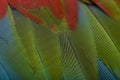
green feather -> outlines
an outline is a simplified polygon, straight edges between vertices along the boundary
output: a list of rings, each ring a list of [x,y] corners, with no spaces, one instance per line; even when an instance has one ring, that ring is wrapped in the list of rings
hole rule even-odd
[[[77,28],[76,31],[72,32],[73,31],[66,31],[68,35],[67,36],[64,32],[63,34],[65,34],[67,38],[68,36],[70,40],[68,43],[64,43],[64,45],[70,44],[69,48],[70,47],[72,47],[71,51],[73,50],[75,51],[74,54],[73,58],[74,56],[76,59],[73,60],[78,60],[76,62],[80,68],[79,67],[78,71],[80,70],[83,72],[79,73],[84,75],[81,75],[81,79],[82,78],[89,80],[96,80],[98,79],[98,75],[97,60],[97,54],[95,45],[92,32],[90,28],[89,24],[86,24],[85,19],[87,19],[87,17],[83,14],[85,13],[84,10],[85,9],[83,4],[81,3],[79,7],[80,14],[79,19],[79,23]],[[67,55],[73,55],[71,54],[70,54],[70,50],[66,48],[65,52],[66,52]],[[67,59],[65,60],[69,60],[69,62],[71,62],[69,58],[69,56],[65,58]],[[72,62],[71,66],[73,64]],[[68,64],[65,65],[68,66]],[[83,17],[85,18],[80,18]]]
[[[115,35],[114,35],[115,33],[115,29],[117,29],[119,25],[118,24],[117,22],[109,18],[107,18],[109,17],[98,10],[95,10],[97,9],[91,7],[90,9],[86,7],[86,13],[88,14],[86,14],[88,17],[89,22],[90,20],[91,29],[93,32],[95,41],[98,54],[98,56],[103,62],[114,74],[120,78],[120,69],[119,71],[120,67],[119,63],[120,61],[120,55],[119,50],[116,44],[115,43],[117,42],[114,42],[119,39],[118,37],[115,41],[115,38],[114,39],[113,36],[115,37]],[[112,26],[113,24],[115,26]],[[97,14],[97,18],[96,16]],[[98,16],[99,14],[99,18]],[[111,23],[112,25],[110,25]],[[113,32],[114,29],[114,33]],[[113,29],[110,29],[111,28]]]
[[[20,79],[23,80],[27,80],[25,79],[29,80],[38,79],[46,80],[45,71],[42,63],[40,57],[39,59],[39,55],[37,53],[34,41],[34,36],[32,22],[27,18],[26,18],[20,14],[18,12],[14,11],[11,12],[10,7],[8,12],[10,19],[10,20],[12,24],[11,23],[12,27],[12,28],[14,31],[15,44],[17,45],[17,50],[13,50],[13,51],[17,51],[13,53],[18,56],[15,56],[13,60],[10,60],[11,65],[14,69],[17,75],[19,75]],[[13,14],[14,16],[14,17],[12,16]],[[10,55],[7,56],[10,57]]]

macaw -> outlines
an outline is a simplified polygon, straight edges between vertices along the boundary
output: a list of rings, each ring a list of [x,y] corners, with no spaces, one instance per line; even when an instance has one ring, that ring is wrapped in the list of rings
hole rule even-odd
[[[120,25],[119,23],[120,19],[120,11],[119,0],[0,0],[0,80],[119,80],[120,78],[120,38],[119,39],[120,31],[119,33]]]

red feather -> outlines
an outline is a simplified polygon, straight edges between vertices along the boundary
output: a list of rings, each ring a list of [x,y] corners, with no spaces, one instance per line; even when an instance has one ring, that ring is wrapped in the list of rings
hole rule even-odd
[[[78,7],[77,0],[65,0],[66,16],[66,18],[68,22],[68,25],[71,30],[75,30],[77,25],[78,17]]]
[[[110,12],[112,11],[108,11],[110,10],[108,9],[102,4],[101,3],[99,0],[93,0],[93,2],[97,5],[106,13],[110,16],[114,18],[114,15]]]
[[[53,0],[55,1],[51,0],[52,1],[48,0],[34,0],[36,1],[32,0],[8,0],[12,7],[16,9],[23,14],[36,22],[40,23],[44,23],[42,21],[30,13],[29,10],[31,10],[32,8],[32,10],[44,7],[46,7],[50,8],[53,13],[55,16],[56,17],[60,19],[63,18],[64,15],[63,14],[62,5],[60,1],[58,0]]]
[[[49,2],[49,6],[55,16],[60,19],[64,17],[64,10],[62,6],[62,4],[60,0],[48,0]]]
[[[26,1],[20,0],[8,0],[11,6],[16,9],[24,15],[28,17],[32,20],[40,24],[43,24],[43,22],[38,18],[30,13],[29,10],[30,12],[32,8],[32,10],[35,9],[47,6],[48,5],[47,1],[46,4],[44,0],[37,0],[33,2],[33,0],[24,0]],[[43,2],[40,2],[41,1]]]
[[[0,0],[0,19],[4,17],[7,11],[7,9],[8,5],[7,0]]]
[[[15,6],[19,7],[17,6],[22,7],[26,9],[31,9],[29,10],[34,9],[35,9],[43,7],[48,6],[48,1],[46,0],[34,0],[36,1],[32,0],[8,0],[10,4],[12,4],[11,6]],[[15,4],[13,4],[13,3],[14,3]]]
[[[38,18],[30,13],[29,11],[44,7],[46,7],[50,8],[52,12],[55,16],[56,17],[59,19],[61,19],[65,17],[66,17],[68,24],[68,25],[71,30],[75,30],[76,26],[77,26],[78,16],[78,11],[77,0],[65,0],[65,9],[63,8],[62,1],[60,0],[34,0],[36,1],[32,0],[8,0],[8,1],[12,7],[16,9],[23,14],[33,20],[38,23],[43,24],[43,22]]]
[[[16,9],[29,18],[39,24],[44,24],[44,22],[40,19],[32,15],[32,14],[25,10],[24,9],[16,8]]]

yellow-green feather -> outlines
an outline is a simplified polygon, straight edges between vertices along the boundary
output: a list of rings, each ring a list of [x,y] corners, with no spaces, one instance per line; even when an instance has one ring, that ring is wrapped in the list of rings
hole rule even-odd
[[[81,4],[79,4],[79,15],[80,13],[79,19],[79,23],[76,29],[77,30],[73,32],[71,31],[67,33],[70,35],[70,39],[72,43],[75,50],[75,54],[79,64],[80,64],[82,69],[84,72],[84,74],[87,80],[98,80],[98,73],[97,62],[97,58],[96,49],[94,41],[92,32],[90,28],[90,25],[86,24],[85,20],[86,21],[87,20],[83,19],[87,17],[83,14],[85,13],[84,10],[84,6],[81,2]]]
[[[9,7],[9,11],[8,11],[10,19],[11,19],[12,27],[13,28],[16,41],[16,45],[18,46],[17,49],[18,47],[18,52],[13,53],[15,54],[18,55],[16,54],[21,55],[16,57],[12,60],[10,61],[14,61],[11,64],[11,65],[14,69],[16,73],[20,78],[20,79],[24,80],[29,79],[29,80],[40,79],[46,80],[46,77],[44,68],[42,63],[35,49],[36,49],[34,41],[34,37],[33,28],[31,21],[17,12],[16,11],[12,11],[12,13]],[[12,15],[14,15],[14,19],[13,17]]]
[[[98,11],[95,13],[92,13],[92,10],[86,7],[86,12],[89,20],[91,24],[90,23],[91,27],[92,32],[93,30],[94,37],[96,44],[98,55],[98,56],[103,62],[111,71],[112,72],[117,76],[120,78],[120,67],[119,62],[120,64],[120,57],[119,59],[120,55],[119,50],[115,43],[117,42],[114,42],[120,38],[115,39],[115,38],[113,40],[113,36],[115,37],[115,27],[117,30],[118,26],[118,22],[111,19],[111,18],[104,14],[104,16],[102,12],[102,15],[101,12]],[[109,25],[108,27],[108,23],[112,24],[116,24],[116,27],[112,25]],[[101,16],[100,16],[96,18],[96,16],[98,14],[103,16]],[[106,18],[104,19],[103,20],[103,21],[100,19],[104,18]],[[114,33],[112,32],[114,29]],[[93,14],[97,14],[95,15]],[[104,20],[106,19],[106,21]],[[111,30],[110,28],[111,26]],[[93,10],[94,12],[94,9]]]
[[[37,48],[40,53],[40,54],[43,59],[43,60],[48,72],[48,74],[51,80],[61,80],[62,78],[62,68],[61,57],[61,53],[59,39],[57,34],[54,34],[53,31],[52,33],[50,29],[43,27],[40,26],[34,23],[34,28],[35,26],[34,30],[35,36],[35,43]]]

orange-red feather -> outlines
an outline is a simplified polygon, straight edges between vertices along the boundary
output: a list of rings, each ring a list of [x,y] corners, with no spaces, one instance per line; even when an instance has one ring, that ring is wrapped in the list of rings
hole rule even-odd
[[[51,10],[56,17],[60,19],[64,17],[64,12],[61,1],[59,0],[48,0],[49,2],[49,6]]]
[[[77,0],[65,0],[65,7],[66,11],[65,9],[66,16],[67,22],[68,20],[68,25],[71,30],[75,30],[77,25],[78,17],[78,6],[77,2],[78,4]]]
[[[114,18],[114,15],[110,12],[112,11],[108,11],[110,10],[106,8],[105,5],[104,5],[98,0],[93,0],[94,3],[98,6],[106,13],[110,16]]]
[[[23,14],[36,22],[42,24],[46,22],[41,21],[40,18],[38,18],[30,13],[31,10],[33,10],[33,11],[37,9],[40,10],[38,9],[43,8],[45,7],[50,8],[51,12],[53,13],[55,17],[62,20],[63,18],[67,18],[66,19],[68,23],[68,25],[71,30],[75,30],[77,24],[78,18],[78,13],[77,0],[64,0],[64,5],[62,4],[62,0],[0,0],[0,18],[4,16],[7,10],[8,3],[14,8]]]
[[[5,15],[6,14],[8,5],[7,0],[0,0],[0,18],[3,18]]]

